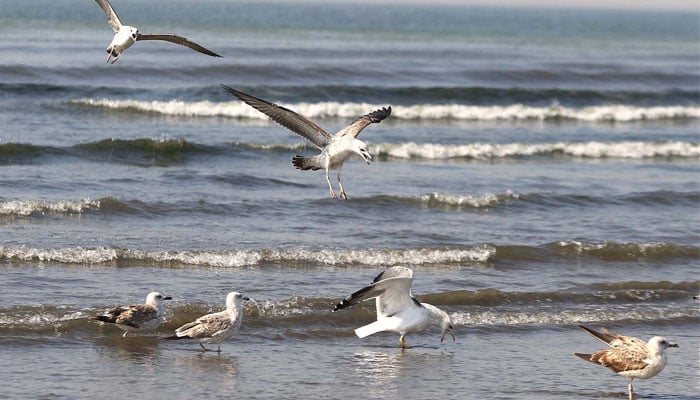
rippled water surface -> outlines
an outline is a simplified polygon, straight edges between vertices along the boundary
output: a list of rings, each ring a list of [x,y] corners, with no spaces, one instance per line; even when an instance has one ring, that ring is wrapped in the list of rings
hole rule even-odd
[[[143,32],[177,32],[225,56],[216,60],[167,43],[138,42],[112,66],[103,61],[112,33],[96,3],[0,2],[0,271],[0,373],[7,398],[123,398],[378,398],[401,399],[454,398],[553,399],[625,398],[626,380],[572,355],[602,348],[576,325],[602,326],[644,338],[660,334],[681,345],[668,351],[669,364],[658,378],[634,383],[641,399],[697,399],[698,335],[700,235],[700,81],[697,13],[403,6],[113,0],[123,22],[140,26]],[[315,155],[315,148],[223,91],[222,83],[299,111],[333,133],[365,113],[391,105],[391,117],[361,132],[375,160],[371,165],[352,159],[342,169],[348,201],[330,200],[323,173],[294,170],[290,160],[295,154]],[[412,349],[400,350],[396,333],[357,339],[352,330],[373,320],[372,303],[332,313],[333,304],[371,281],[383,268],[404,265],[415,270],[414,295],[449,312],[456,326],[457,341],[441,343],[436,329],[406,337]],[[226,293],[234,289],[250,297],[239,336],[222,345],[223,354],[201,354],[195,342],[157,342],[156,338],[203,314],[222,309]],[[122,338],[120,330],[86,320],[112,306],[141,302],[153,289],[172,296],[159,332]]]

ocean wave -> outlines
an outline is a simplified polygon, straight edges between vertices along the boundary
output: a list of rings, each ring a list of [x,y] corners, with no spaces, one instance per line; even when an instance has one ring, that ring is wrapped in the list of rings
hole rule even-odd
[[[580,158],[602,159],[607,158],[641,159],[652,158],[700,158],[700,143],[693,143],[674,141],[656,142],[629,141],[608,143],[594,142],[566,142],[533,144],[523,143],[498,144],[478,143],[458,145],[406,143],[370,145],[370,151],[382,157],[402,159],[422,159],[433,160],[456,159],[494,159],[541,156],[564,156]]]
[[[481,263],[487,262],[496,252],[495,247],[488,245],[480,245],[468,248],[432,248],[332,250],[280,249],[209,251],[149,251],[123,249],[114,247],[43,249],[23,246],[13,247],[0,247],[0,259],[75,264],[98,264],[113,263],[118,265],[141,264],[157,265],[163,267],[175,267],[183,265],[207,267],[230,268],[254,267],[263,263],[305,264],[332,266],[355,265],[377,266],[406,265],[455,265]]]
[[[79,200],[49,201],[41,200],[36,200],[22,201],[18,200],[12,201],[0,201],[0,216],[28,216],[36,214],[80,214],[86,211],[99,209],[101,204],[100,200],[92,200],[86,198]]]
[[[658,260],[680,258],[696,259],[700,258],[700,248],[696,246],[684,245],[679,245],[661,242],[639,243],[621,243],[604,241],[602,242],[591,242],[571,240],[554,243],[550,245],[564,255],[570,255],[592,257],[598,258],[606,261],[619,262],[627,262],[641,260]]]
[[[482,121],[513,121],[520,120],[553,121],[566,120],[590,122],[629,122],[651,120],[700,119],[700,106],[637,106],[620,104],[616,105],[592,106],[577,108],[557,105],[545,106],[530,106],[522,104],[485,106],[453,104],[421,104],[415,105],[394,106],[391,118],[407,120],[459,120]],[[195,117],[223,117],[247,119],[268,120],[267,116],[239,101],[220,102],[204,101],[182,101],[178,100],[162,101],[155,100],[151,101],[124,99],[104,99],[84,98],[69,101],[68,104],[84,107],[92,107],[130,112],[176,116]],[[330,101],[313,103],[301,102],[280,104],[310,118],[355,118],[372,110],[386,106],[388,104],[378,104]]]

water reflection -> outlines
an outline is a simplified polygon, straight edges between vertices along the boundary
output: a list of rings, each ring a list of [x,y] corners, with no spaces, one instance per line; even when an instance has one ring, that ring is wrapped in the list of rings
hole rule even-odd
[[[216,386],[216,392],[235,393],[238,385],[237,376],[239,374],[237,357],[232,355],[212,354],[199,352],[196,354],[183,354],[175,357],[174,361],[175,367],[186,367],[190,376],[189,380],[192,386]]]

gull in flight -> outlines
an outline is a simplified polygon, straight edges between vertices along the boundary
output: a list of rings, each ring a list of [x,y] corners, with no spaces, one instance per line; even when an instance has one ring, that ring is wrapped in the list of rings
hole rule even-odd
[[[149,40],[161,40],[185,46],[204,54],[215,57],[223,57],[207,49],[198,44],[178,35],[170,34],[141,34],[136,27],[123,25],[108,0],[95,0],[102,9],[107,17],[107,21],[116,34],[107,48],[107,62],[115,63],[123,51],[132,46],[136,41]]]
[[[420,302],[411,295],[411,287],[413,279],[413,271],[408,268],[396,266],[387,269],[378,275],[371,284],[359,290],[347,297],[335,306],[334,312],[353,305],[363,301],[376,298],[376,305],[377,321],[354,330],[358,338],[363,338],[378,332],[386,331],[399,333],[401,348],[407,348],[404,336],[408,333],[421,331],[432,325],[439,325],[443,331],[440,339],[443,343],[446,332],[450,333],[455,342],[452,320],[447,313],[432,305]]]
[[[207,314],[198,318],[194,321],[186,324],[180,327],[175,330],[175,335],[162,337],[159,339],[164,340],[193,339],[199,343],[203,352],[210,351],[202,343],[214,344],[218,345],[216,352],[220,352],[220,346],[223,341],[236,335],[242,322],[243,313],[242,306],[242,300],[250,300],[237,292],[231,292],[227,295],[226,302],[226,310],[220,312]]]
[[[125,307],[115,307],[106,311],[103,315],[93,316],[88,319],[91,320],[114,324],[121,329],[125,331],[122,337],[126,337],[129,332],[136,331],[150,331],[154,330],[161,324],[163,315],[163,300],[171,300],[171,296],[166,296],[158,292],[152,292],[147,295],[145,304],[129,305]]]
[[[629,400],[634,399],[634,392],[632,382],[634,378],[649,379],[659,374],[666,367],[667,360],[664,350],[670,347],[680,347],[676,344],[668,342],[665,338],[656,336],[645,342],[638,338],[620,335],[612,332],[604,328],[599,332],[583,326],[578,326],[612,348],[590,354],[573,353],[583,359],[606,367],[626,378],[628,383]]]
[[[391,115],[391,107],[386,107],[367,114],[357,119],[348,126],[333,135],[305,117],[289,109],[244,93],[227,86],[221,85],[225,90],[266,115],[279,124],[310,141],[322,152],[318,155],[311,157],[295,156],[292,160],[293,165],[298,169],[305,170],[325,170],[325,177],[329,187],[331,199],[337,199],[336,194],[332,187],[329,175],[329,170],[337,170],[337,177],[340,198],[348,199],[341,182],[340,174],[344,161],[354,154],[358,154],[369,164],[372,160],[372,155],[368,152],[366,143],[356,138],[360,132],[371,123],[378,123]]]

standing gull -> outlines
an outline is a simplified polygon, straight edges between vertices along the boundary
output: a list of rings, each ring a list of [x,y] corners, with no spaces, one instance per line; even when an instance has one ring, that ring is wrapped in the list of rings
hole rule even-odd
[[[227,295],[226,302],[226,310],[220,312],[208,314],[198,318],[194,321],[186,324],[176,329],[174,335],[160,338],[164,340],[193,339],[199,343],[203,352],[210,351],[202,343],[210,343],[218,345],[216,352],[220,352],[220,346],[223,341],[231,337],[236,335],[242,322],[243,315],[241,301],[249,299],[236,292],[231,292]]]
[[[244,93],[224,85],[221,85],[225,90],[266,115],[279,124],[310,141],[322,152],[318,155],[313,157],[294,156],[292,160],[293,165],[298,169],[305,170],[325,170],[325,175],[330,191],[330,195],[332,199],[338,198],[332,187],[329,175],[329,170],[337,170],[337,176],[340,198],[348,199],[341,182],[340,174],[344,161],[355,153],[361,157],[369,164],[372,160],[372,155],[368,152],[366,143],[356,138],[360,132],[371,123],[378,123],[391,115],[391,107],[383,108],[367,114],[357,119],[348,126],[333,135],[305,117],[293,111],[275,104]]]
[[[107,21],[116,34],[107,48],[108,57],[107,62],[115,63],[123,51],[132,46],[136,41],[151,40],[161,40],[185,46],[204,54],[215,57],[221,57],[220,55],[209,50],[196,43],[178,35],[170,34],[141,34],[136,27],[123,25],[108,0],[95,0],[102,9],[107,17]]]
[[[578,326],[602,342],[612,347],[592,354],[573,353],[583,359],[606,367],[626,378],[628,382],[629,399],[633,400],[634,394],[632,383],[634,378],[647,379],[654,377],[662,371],[666,365],[667,359],[664,350],[670,347],[680,347],[676,344],[668,342],[665,338],[657,336],[651,338],[648,343],[638,338],[620,335],[612,332],[604,328],[599,332],[583,326]]]
[[[448,314],[432,305],[420,302],[411,295],[411,287],[413,279],[413,271],[408,268],[395,266],[387,269],[378,275],[371,284],[348,296],[334,307],[334,312],[366,300],[376,298],[377,321],[356,329],[355,333],[360,338],[384,331],[399,333],[401,348],[407,348],[404,336],[408,333],[421,331],[431,325],[438,325],[442,328],[441,342],[444,341],[445,334],[449,331],[455,341],[452,321]]]
[[[162,321],[163,313],[163,300],[171,300],[171,296],[165,296],[158,292],[152,292],[147,295],[145,304],[131,305],[124,307],[115,307],[106,311],[103,315],[93,316],[88,319],[91,320],[114,324],[121,329],[125,331],[122,337],[126,337],[129,332],[136,331],[151,331],[156,329]]]

